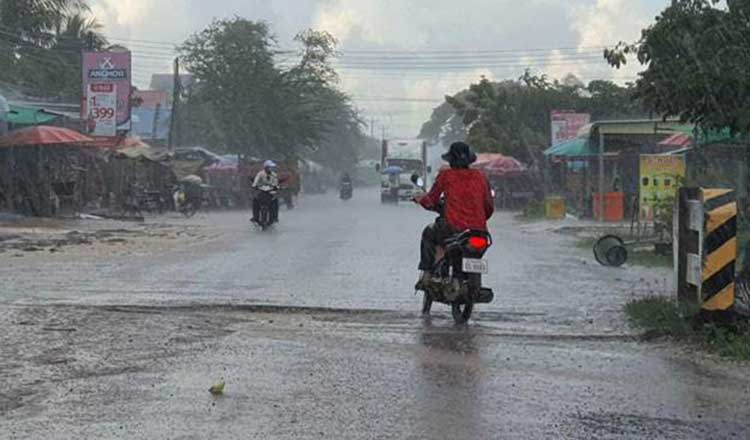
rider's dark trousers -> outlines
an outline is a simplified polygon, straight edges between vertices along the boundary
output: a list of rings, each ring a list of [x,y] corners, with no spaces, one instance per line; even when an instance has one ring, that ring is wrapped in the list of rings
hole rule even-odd
[[[436,253],[437,246],[442,245],[444,241],[454,233],[451,227],[440,217],[434,223],[427,226],[423,231],[421,242],[421,251],[420,262],[418,268],[420,270],[432,271],[435,265]]]

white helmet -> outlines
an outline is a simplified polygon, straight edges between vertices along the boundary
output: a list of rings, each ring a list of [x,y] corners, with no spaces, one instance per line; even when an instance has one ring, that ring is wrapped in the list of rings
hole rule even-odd
[[[264,163],[264,168],[276,168],[277,166],[277,165],[274,161],[270,160],[266,160]]]

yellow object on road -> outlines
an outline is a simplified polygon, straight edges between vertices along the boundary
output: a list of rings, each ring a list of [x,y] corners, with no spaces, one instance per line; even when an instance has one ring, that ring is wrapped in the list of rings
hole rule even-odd
[[[209,388],[209,392],[214,395],[222,395],[224,392],[225,385],[225,381],[223,379],[218,383],[213,385]]]

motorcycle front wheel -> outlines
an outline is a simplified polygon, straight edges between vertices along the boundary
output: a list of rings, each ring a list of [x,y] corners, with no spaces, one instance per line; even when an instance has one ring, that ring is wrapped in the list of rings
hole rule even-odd
[[[194,216],[197,212],[197,206],[194,205],[196,204],[190,203],[182,209],[182,213],[186,218],[190,218]]]
[[[423,316],[429,316],[430,314],[433,301],[429,293],[425,292],[423,292],[422,313]]]

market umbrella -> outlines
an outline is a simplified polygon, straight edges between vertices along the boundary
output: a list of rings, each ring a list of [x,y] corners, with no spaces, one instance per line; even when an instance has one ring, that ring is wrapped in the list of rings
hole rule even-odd
[[[75,131],[61,127],[45,126],[35,126],[17,130],[0,139],[0,147],[19,147],[30,146],[53,145],[78,145],[93,144],[94,140],[89,137]]]
[[[477,157],[476,161],[472,165],[474,168],[479,168],[495,160],[505,157],[501,154],[497,153],[480,153],[476,155]]]
[[[396,166],[389,166],[383,170],[383,173],[388,174],[399,174],[403,172],[403,168]]]
[[[503,156],[486,163],[482,164],[479,168],[484,171],[489,175],[497,177],[513,177],[521,175],[526,172],[527,168],[521,162],[514,158],[509,156]]]

